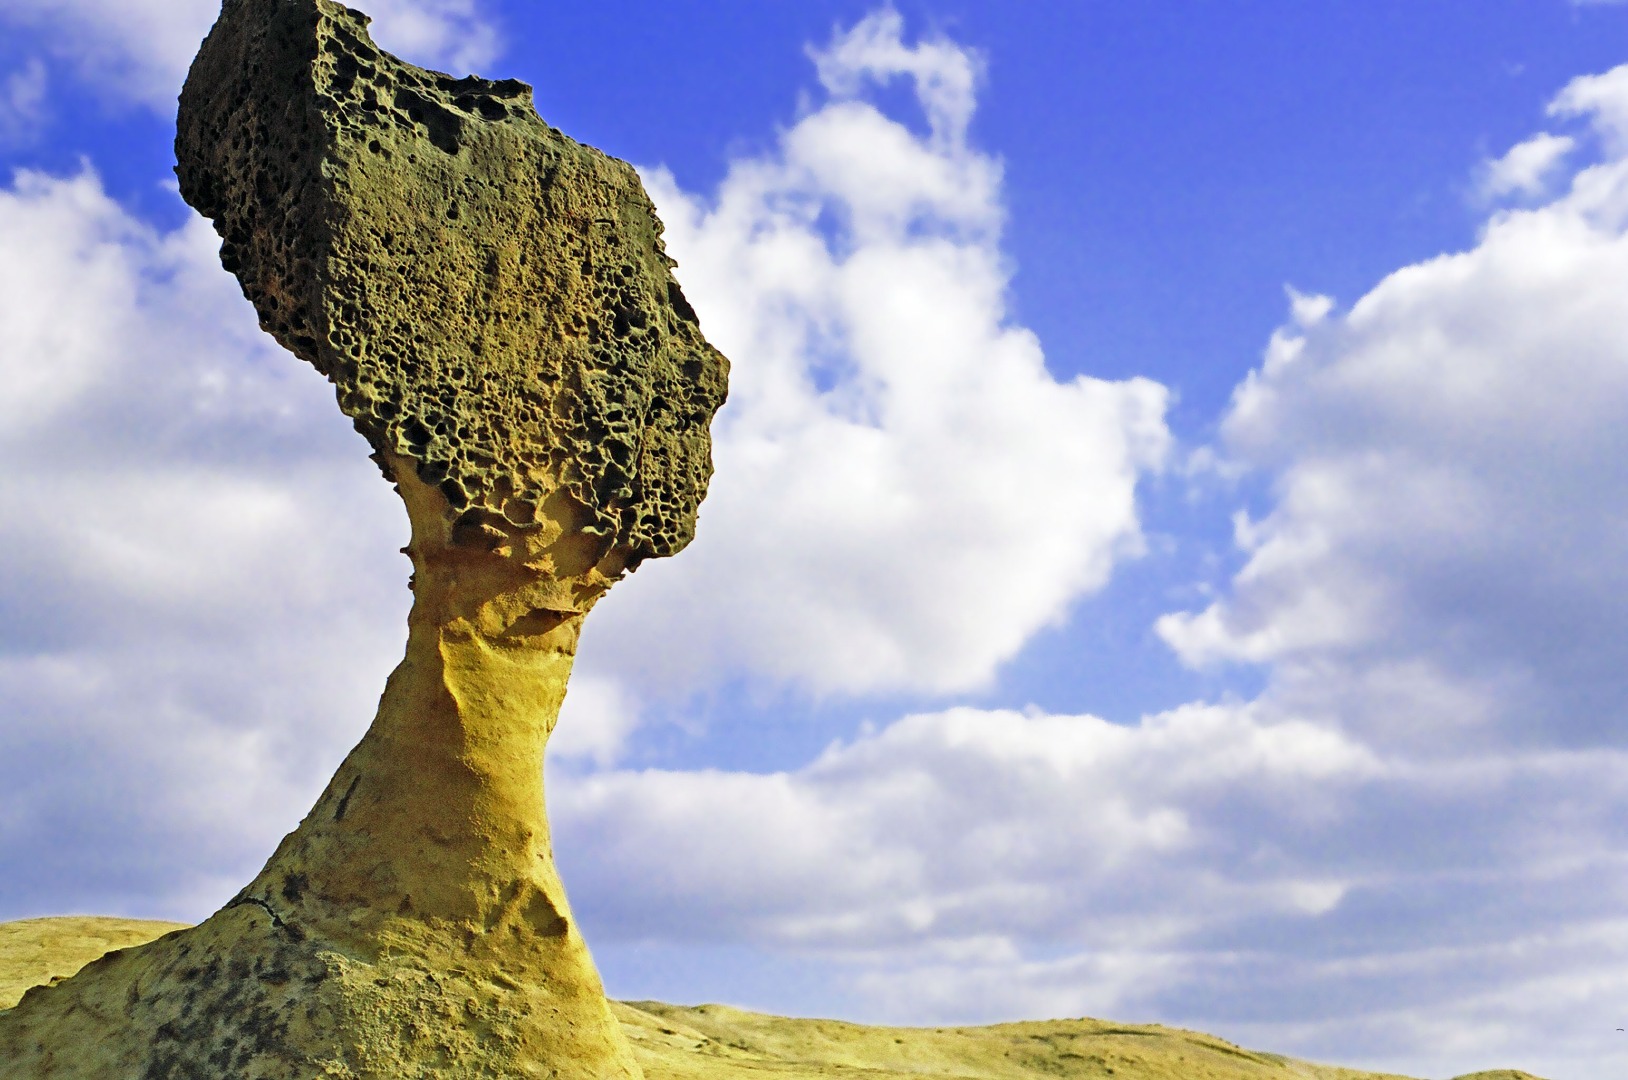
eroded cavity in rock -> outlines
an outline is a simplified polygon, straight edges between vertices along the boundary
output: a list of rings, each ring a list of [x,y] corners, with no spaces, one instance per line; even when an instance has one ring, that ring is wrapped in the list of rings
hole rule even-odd
[[[590,515],[587,527],[639,559],[676,552],[689,541],[710,473],[707,426],[723,398],[728,365],[706,342],[671,272],[653,210],[632,167],[565,136],[539,118],[524,82],[452,77],[403,64],[370,44],[364,16],[333,3],[232,0],[194,67],[181,103],[178,171],[183,197],[218,224],[224,265],[236,273],[268,332],[334,381],[341,406],[376,449],[406,458],[460,510],[525,526],[562,489]]]

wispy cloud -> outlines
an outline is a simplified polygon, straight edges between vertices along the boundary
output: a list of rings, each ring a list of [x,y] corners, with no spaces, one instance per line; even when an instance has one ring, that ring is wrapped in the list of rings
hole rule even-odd
[[[1544,132],[1515,145],[1501,157],[1484,163],[1478,190],[1484,199],[1496,199],[1512,195],[1535,197],[1545,195],[1549,181],[1575,147],[1575,139]]]
[[[10,0],[0,8],[0,23],[17,31],[37,33],[43,46],[62,59],[78,77],[113,100],[132,102],[165,113],[172,112],[189,64],[220,9],[219,0]],[[379,0],[367,6],[375,18],[373,33],[381,45],[416,63],[460,68],[460,75],[495,58],[501,46],[497,29],[476,0]]]
[[[0,83],[0,145],[28,141],[37,136],[47,120],[47,94],[49,86],[48,70],[43,60],[36,57],[26,62],[21,68],[6,75]]]

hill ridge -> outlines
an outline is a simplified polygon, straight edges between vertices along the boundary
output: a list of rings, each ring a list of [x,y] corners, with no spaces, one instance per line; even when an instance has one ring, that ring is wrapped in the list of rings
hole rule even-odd
[[[881,1027],[834,1019],[781,1017],[718,1003],[685,1006],[653,1001],[613,1001],[612,1008],[648,1080],[996,1080],[1055,1077],[1071,1080],[1414,1080],[1409,1078],[1312,1063],[1242,1047],[1214,1035],[1156,1024],[1135,1024],[1086,1018],[1014,1021],[981,1026]],[[72,915],[0,923],[0,1011],[14,1005],[28,989],[61,980],[111,950],[138,947],[186,924]],[[1521,1071],[1497,1070],[1463,1075],[1453,1080],[1541,1080]]]

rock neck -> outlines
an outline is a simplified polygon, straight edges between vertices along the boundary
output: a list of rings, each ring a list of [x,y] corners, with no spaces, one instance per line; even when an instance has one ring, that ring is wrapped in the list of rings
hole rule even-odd
[[[289,923],[306,925],[369,952],[381,936],[417,923],[463,933],[471,943],[505,925],[518,934],[571,935],[573,924],[553,862],[544,804],[542,757],[565,694],[584,616],[622,571],[622,560],[602,538],[582,531],[578,513],[566,498],[547,507],[539,522],[522,529],[475,512],[455,513],[438,488],[418,480],[409,461],[385,455],[382,463],[395,478],[412,522],[413,604],[406,655],[387,683],[375,720],[298,829],[290,834],[238,902],[259,903]]]
[[[553,1076],[563,1080],[638,1080],[641,1071],[611,1011],[554,867],[543,800],[542,756],[563,699],[583,617],[620,571],[621,556],[562,500],[523,529],[494,523],[467,509],[455,512],[439,488],[419,480],[409,460],[382,455],[411,517],[415,596],[405,657],[388,681],[376,718],[312,810],[245,890],[203,924],[89,966],[83,973],[0,1014],[0,1056],[7,1075],[87,1080],[103,1077],[253,1076],[276,1080],[338,1075],[363,1080]]]

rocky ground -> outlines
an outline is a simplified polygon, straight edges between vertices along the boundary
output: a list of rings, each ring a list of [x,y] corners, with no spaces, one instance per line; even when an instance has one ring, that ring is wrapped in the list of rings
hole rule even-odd
[[[617,1002],[613,1007],[649,1080],[759,1080],[770,1077],[801,1078],[1000,1080],[1041,1077],[1128,1080],[1404,1080],[1245,1050],[1212,1036],[1155,1025],[1118,1024],[1088,1019],[1041,1021],[966,1028],[883,1028],[831,1021],[775,1017],[718,1005],[676,1006],[653,1002]],[[0,924],[0,1010],[14,1005],[28,988],[60,981],[109,950],[135,947],[178,928],[180,924],[86,917],[29,920]],[[1538,1080],[1522,1072],[1485,1072],[1456,1080]]]

